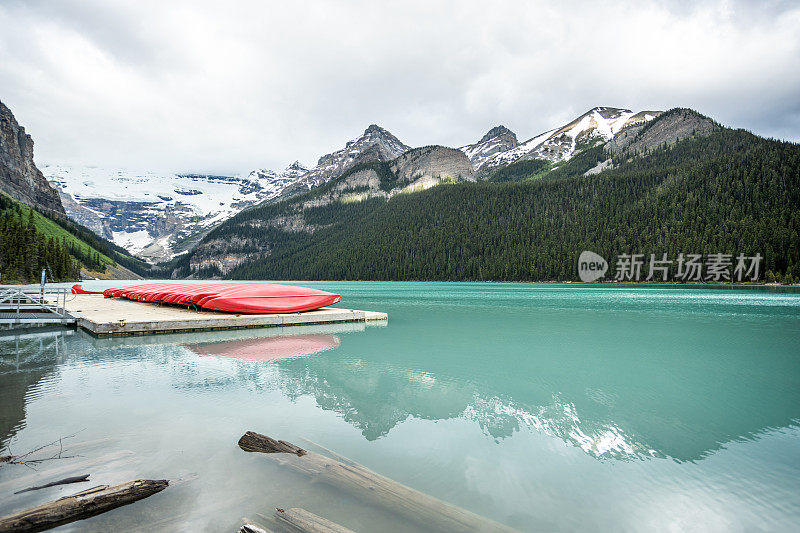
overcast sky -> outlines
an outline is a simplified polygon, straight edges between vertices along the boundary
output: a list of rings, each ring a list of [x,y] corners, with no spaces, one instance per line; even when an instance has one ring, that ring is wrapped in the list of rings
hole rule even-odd
[[[0,0],[0,98],[34,137],[37,164],[59,163],[161,170],[243,173],[256,168],[281,169],[295,159],[314,165],[320,155],[338,149],[372,123],[381,124],[409,145],[445,144],[453,147],[474,142],[494,125],[505,124],[522,140],[561,124],[597,105],[642,109],[694,108],[727,125],[746,128],[762,135],[800,141],[800,10],[798,2],[721,2],[483,1],[332,2],[70,1]]]

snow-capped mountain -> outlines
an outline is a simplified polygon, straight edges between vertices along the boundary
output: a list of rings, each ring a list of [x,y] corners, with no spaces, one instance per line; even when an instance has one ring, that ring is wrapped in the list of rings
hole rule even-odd
[[[388,131],[372,123],[362,135],[346,143],[344,148],[335,152],[322,156],[319,160],[317,165],[298,180],[292,188],[309,189],[319,186],[341,175],[350,168],[358,164],[374,161],[390,161],[411,148],[403,143]]]
[[[635,113],[629,110],[609,107],[595,107],[566,125],[545,132],[521,143],[516,143],[516,136],[507,128],[500,126],[492,129],[478,142],[461,148],[470,159],[477,173],[485,173],[490,170],[512,163],[520,159],[545,159],[555,162],[571,158],[579,147],[591,145],[595,141],[608,141],[624,128],[642,124],[660,115],[661,111],[642,111]]]
[[[485,163],[495,158],[498,154],[507,152],[517,147],[519,144],[515,133],[502,125],[493,128],[486,133],[477,143],[459,148],[467,155],[475,170],[483,168]]]
[[[280,173],[267,169],[254,170],[248,175],[248,180],[252,182],[257,182],[261,184],[264,195],[263,200],[271,199],[279,195],[289,186],[295,183],[298,179],[310,170],[297,160]]]
[[[248,207],[277,196],[308,170],[296,161],[281,173],[267,170],[254,171],[247,176],[231,176],[188,174],[170,174],[89,167],[76,167],[56,165],[44,165],[42,170],[48,181],[60,191],[62,201],[68,216],[133,253],[151,261],[170,259],[179,249],[181,241],[191,236],[196,235]]]
[[[280,173],[266,169],[256,170],[245,176],[229,176],[135,172],[88,167],[43,166],[43,174],[60,192],[63,205],[69,217],[134,253],[152,261],[168,259],[191,246],[211,227],[248,207],[267,200],[309,190],[341,176],[356,165],[376,161],[392,161],[412,149],[388,131],[374,124],[339,150],[321,157],[311,170],[296,162]],[[662,113],[655,111],[633,112],[625,109],[598,107],[559,127],[520,143],[514,133],[502,125],[493,128],[474,144],[461,147],[478,177],[486,176],[493,170],[521,159],[541,158],[556,162],[568,159],[583,148],[612,139],[622,130],[630,132]]]

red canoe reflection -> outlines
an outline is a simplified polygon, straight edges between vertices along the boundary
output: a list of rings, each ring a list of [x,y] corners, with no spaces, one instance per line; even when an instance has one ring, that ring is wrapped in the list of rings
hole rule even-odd
[[[323,351],[335,348],[340,345],[340,340],[336,335],[322,334],[279,336],[253,338],[205,344],[183,344],[190,350],[200,355],[246,360],[261,361],[269,361],[307,357]]]

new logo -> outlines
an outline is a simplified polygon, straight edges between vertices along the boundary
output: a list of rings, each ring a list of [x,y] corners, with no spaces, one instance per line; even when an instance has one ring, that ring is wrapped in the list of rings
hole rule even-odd
[[[583,251],[580,255],[578,261],[578,274],[582,282],[592,282],[604,276],[608,269],[608,264],[604,258],[597,254],[591,251]]]

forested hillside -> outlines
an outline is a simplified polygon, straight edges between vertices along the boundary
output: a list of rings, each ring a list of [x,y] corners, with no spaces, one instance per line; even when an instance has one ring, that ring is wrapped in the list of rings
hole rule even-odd
[[[49,279],[55,281],[67,281],[78,278],[79,270],[78,264],[71,257],[69,244],[63,239],[58,239],[41,231],[37,227],[35,215],[33,209],[24,209],[20,203],[15,204],[7,196],[0,194],[0,271],[3,283],[16,282],[31,282],[38,279],[42,270],[46,269],[49,274]]]
[[[67,220],[54,216],[49,216],[0,193],[0,273],[3,283],[25,283],[39,281],[42,270],[47,270],[48,281],[71,281],[79,278],[81,269],[100,276],[109,268],[114,268],[123,263],[142,273],[143,263],[129,256],[109,242],[103,240],[87,229]]]
[[[0,102],[0,274],[4,283],[39,281],[42,270],[48,270],[48,280],[59,281],[78,279],[83,269],[90,276],[128,278],[148,272],[149,268],[145,263],[131,256],[123,249],[100,237],[87,228],[67,219],[58,191],[50,185],[36,165],[33,158],[33,139],[17,121],[10,109]]]
[[[423,192],[355,203],[305,204],[301,214],[306,223],[314,223],[313,231],[288,231],[265,222],[279,218],[290,206],[279,203],[244,212],[211,233],[206,242],[238,243],[238,251],[251,259],[225,273],[229,278],[300,279],[477,280],[576,280],[576,260],[582,250],[592,250],[609,259],[621,253],[667,254],[674,258],[680,253],[763,254],[769,279],[792,281],[800,278],[800,145],[763,139],[741,130],[716,128],[672,144],[617,151],[612,160],[614,168],[586,176],[586,171],[613,156],[603,147],[590,148],[566,163],[543,173],[544,164],[529,164],[529,176],[519,176],[520,168],[513,168],[494,178],[505,183],[465,183],[442,185]],[[263,243],[257,251],[250,248],[253,242]],[[188,273],[188,258],[181,267]]]

